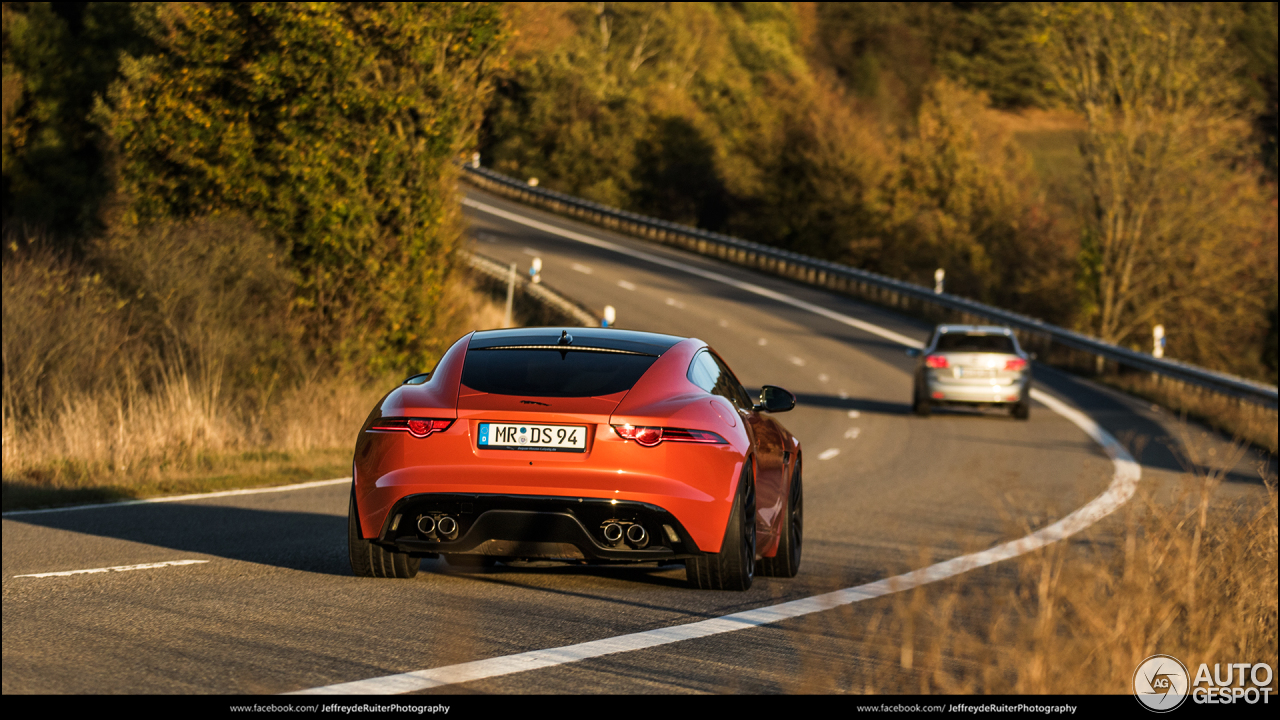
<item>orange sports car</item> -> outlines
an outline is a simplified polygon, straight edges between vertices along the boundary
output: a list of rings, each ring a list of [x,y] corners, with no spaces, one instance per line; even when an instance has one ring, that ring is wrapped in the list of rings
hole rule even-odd
[[[803,513],[800,442],[771,415],[794,408],[794,394],[766,385],[754,402],[724,361],[702,341],[659,334],[597,328],[524,328],[475,332],[456,341],[431,373],[413,376],[382,399],[364,423],[355,450],[348,528],[350,562],[357,576],[409,578],[417,574],[421,558],[443,556],[450,565],[485,565],[512,560],[557,560],[584,563],[684,562],[690,584],[698,588],[746,590],[756,574],[793,577],[801,560]]]

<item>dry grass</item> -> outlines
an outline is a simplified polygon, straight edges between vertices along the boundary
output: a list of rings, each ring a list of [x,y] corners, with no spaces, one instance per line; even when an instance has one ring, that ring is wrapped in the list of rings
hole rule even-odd
[[[284,483],[349,475],[351,446],[371,407],[404,376],[359,379],[341,372],[307,368],[287,326],[263,315],[253,302],[273,300],[264,290],[246,305],[243,275],[269,275],[272,248],[243,233],[235,251],[245,258],[238,266],[223,262],[225,279],[199,281],[199,267],[170,272],[181,262],[198,264],[189,251],[221,228],[200,227],[172,242],[168,254],[127,273],[128,278],[154,276],[163,280],[144,283],[133,299],[86,269],[37,252],[15,252],[4,265],[3,509],[8,509]],[[437,332],[442,347],[469,330],[500,326],[504,310],[462,273],[447,289]],[[141,265],[136,254],[120,254]],[[406,368],[405,375],[429,368]]]
[[[1068,693],[1128,694],[1133,671],[1143,659],[1159,652],[1179,658],[1193,673],[1200,663],[1263,662],[1277,666],[1277,502],[1274,476],[1267,480],[1267,502],[1261,506],[1215,509],[1210,502],[1222,476],[1211,471],[1190,478],[1173,502],[1147,487],[1123,509],[1123,530],[1094,529],[1088,537],[1059,543],[1016,561],[894,596],[892,611],[874,614],[855,630],[867,661],[847,690],[872,693]],[[1202,461],[1191,453],[1189,467],[1204,467]]]

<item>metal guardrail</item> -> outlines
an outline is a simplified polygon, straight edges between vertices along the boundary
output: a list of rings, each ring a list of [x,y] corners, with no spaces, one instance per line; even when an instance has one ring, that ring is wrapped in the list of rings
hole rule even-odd
[[[600,326],[600,320],[557,293],[542,285],[531,282],[521,274],[516,273],[516,283],[521,291],[543,305],[548,306],[586,328]],[[470,253],[467,257],[470,265],[473,269],[502,283],[507,283],[510,278],[510,267],[478,254]]]
[[[705,255],[895,307],[932,308],[958,314],[968,322],[1009,326],[1018,333],[1021,343],[1032,348],[1047,348],[1053,343],[1100,358],[1117,366],[1130,368],[1270,408],[1277,408],[1277,387],[1112,345],[1081,333],[1061,328],[1037,319],[883,275],[720,234],[621,210],[566,194],[537,187],[485,168],[465,166],[465,180],[482,189],[612,229],[690,250]]]

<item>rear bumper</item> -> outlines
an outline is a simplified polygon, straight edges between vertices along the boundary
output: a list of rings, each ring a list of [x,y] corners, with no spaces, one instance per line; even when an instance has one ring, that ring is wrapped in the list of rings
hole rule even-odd
[[[985,383],[950,383],[931,378],[925,383],[926,396],[933,402],[977,403],[986,404],[1011,404],[1021,402],[1024,398],[1028,381],[1017,381],[1007,384]]]
[[[571,453],[476,449],[468,423],[460,421],[447,431],[418,440],[405,433],[364,432],[357,445],[354,466],[354,485],[362,537],[377,540],[393,520],[397,509],[411,498],[426,496],[493,496],[555,499],[559,502],[625,504],[657,507],[672,517],[690,551],[719,552],[745,456],[731,445],[664,442],[650,449],[619,438],[610,430],[594,431],[586,453]],[[446,549],[422,546],[413,552],[464,552],[459,546]],[[586,519],[580,519],[588,532],[597,529]],[[520,505],[497,510],[529,510]]]
[[[383,546],[415,554],[473,554],[515,559],[552,559],[606,561],[655,561],[681,559],[700,554],[690,535],[672,513],[656,505],[598,498],[454,493],[427,493],[406,496],[394,504],[377,539]],[[623,535],[612,542],[605,537],[604,528],[612,523],[620,526]],[[643,540],[628,539],[627,530],[637,525],[644,529]],[[447,534],[439,530],[445,517],[457,522],[457,527]]]

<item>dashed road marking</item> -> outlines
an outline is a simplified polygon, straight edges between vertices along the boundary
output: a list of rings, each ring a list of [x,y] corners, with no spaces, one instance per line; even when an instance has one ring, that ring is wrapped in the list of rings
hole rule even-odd
[[[796,356],[790,356],[789,361],[793,364],[802,367],[806,365],[806,361]]]
[[[665,300],[666,305],[681,309],[685,308],[685,303],[670,297]]]
[[[153,569],[208,563],[208,560],[178,560],[143,564],[98,568],[31,574],[15,575],[14,577],[42,578],[51,577],[61,577],[84,574],[92,574],[112,572],[120,572]]]
[[[767,339],[763,337],[762,337],[758,339],[757,344],[760,346],[766,346],[768,343]]]
[[[833,458],[840,454],[840,450],[836,448],[829,448],[818,455],[818,460],[828,460]]]
[[[730,327],[728,321],[724,319],[720,319],[718,322],[719,327],[724,328]]]
[[[856,439],[860,434],[860,428],[855,427],[847,429],[844,435],[844,439]]]
[[[636,290],[637,286],[634,284],[625,280],[618,280],[617,286],[627,290],[632,291]]]
[[[857,418],[860,416],[860,412],[857,410],[849,410],[847,414],[848,418]]]
[[[845,400],[849,399],[850,396],[849,393],[844,390],[839,390],[837,394],[840,399]]]
[[[588,266],[578,263],[574,263],[570,266],[573,270],[587,275],[593,274],[593,270]]]
[[[540,251],[529,247],[525,247],[521,249],[524,254],[531,256],[540,256]]]
[[[822,373],[817,376],[818,381],[824,383],[829,382],[829,377],[826,373]]]

